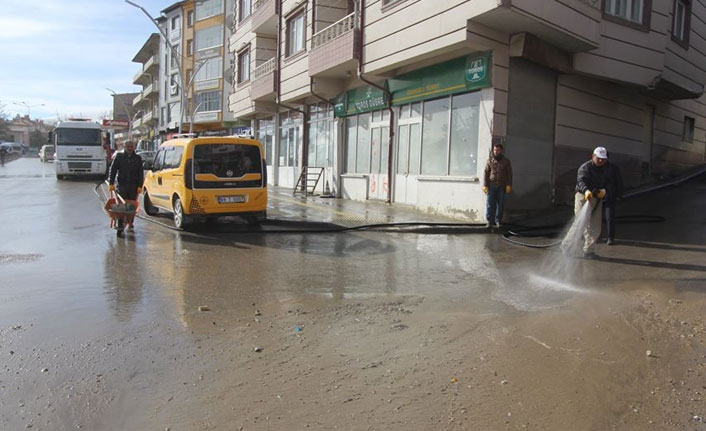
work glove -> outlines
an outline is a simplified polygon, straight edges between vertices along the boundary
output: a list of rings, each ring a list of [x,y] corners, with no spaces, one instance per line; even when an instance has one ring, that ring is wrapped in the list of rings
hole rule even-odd
[[[589,190],[588,190],[584,193],[585,199],[586,201],[590,201],[593,197],[593,193]]]
[[[115,189],[115,188],[114,184],[109,184],[109,189],[110,191],[114,191]]]
[[[137,190],[137,194],[138,196],[142,194],[142,187],[138,187]]]
[[[606,189],[600,189],[597,194],[597,196],[599,199],[603,199],[606,195]]]
[[[487,194],[488,192],[488,188],[489,187],[486,186],[482,187],[482,190],[484,194]]]
[[[508,185],[506,185],[505,189],[505,193],[508,194],[510,194],[512,190],[512,186]]]

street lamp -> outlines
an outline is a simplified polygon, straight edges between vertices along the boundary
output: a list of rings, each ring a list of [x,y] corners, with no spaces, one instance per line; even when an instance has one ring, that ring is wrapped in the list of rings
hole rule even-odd
[[[30,105],[27,103],[23,101],[19,102],[13,102],[13,104],[23,106],[25,106],[27,109],[28,115],[27,113],[29,119],[31,119],[31,108],[33,107],[46,106],[45,104],[40,104]]]
[[[130,121],[131,116],[130,111],[127,106],[118,95],[115,91],[111,89],[106,87],[105,89],[109,91],[112,95],[114,99],[118,101],[125,111],[126,115],[126,119],[127,117],[129,122],[128,125],[128,139],[130,138],[132,129],[132,121]]]

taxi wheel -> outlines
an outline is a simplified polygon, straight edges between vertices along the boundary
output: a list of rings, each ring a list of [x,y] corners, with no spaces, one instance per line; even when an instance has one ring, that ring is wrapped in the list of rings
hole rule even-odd
[[[183,229],[187,226],[188,222],[188,217],[184,214],[183,207],[181,201],[179,197],[175,197],[173,204],[173,217],[175,226],[179,229]]]
[[[148,194],[147,191],[145,191],[143,199],[144,206],[145,212],[148,215],[153,216],[157,214],[158,213],[158,209],[154,206],[152,204]]]

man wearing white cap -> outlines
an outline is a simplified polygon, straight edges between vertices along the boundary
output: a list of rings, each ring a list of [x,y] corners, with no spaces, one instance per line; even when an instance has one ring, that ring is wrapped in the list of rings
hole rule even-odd
[[[602,214],[602,208],[603,200],[606,196],[610,173],[606,166],[605,167],[608,157],[605,147],[596,147],[593,152],[592,159],[581,165],[578,169],[575,200],[575,214],[579,214],[584,204],[588,203],[591,207],[591,216],[589,221],[583,234],[584,238],[583,257],[591,259],[598,257],[594,251],[595,244],[599,237],[601,232]]]

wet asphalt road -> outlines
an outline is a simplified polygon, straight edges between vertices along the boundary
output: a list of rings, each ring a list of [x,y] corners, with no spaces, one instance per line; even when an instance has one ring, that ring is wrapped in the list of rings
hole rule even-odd
[[[178,362],[195,364],[202,340],[213,335],[213,330],[236,327],[241,318],[250,318],[255,308],[274,307],[283,303],[342,302],[376,297],[417,296],[425,298],[427,309],[510,316],[562,307],[582,292],[616,287],[630,291],[635,280],[658,280],[669,285],[670,290],[702,293],[706,270],[704,213],[706,188],[703,180],[655,199],[636,200],[626,211],[666,215],[669,222],[658,225],[627,225],[620,227],[618,247],[598,249],[602,261],[577,262],[569,266],[576,276],[567,284],[551,284],[541,277],[528,279],[527,272],[536,271],[552,252],[515,247],[495,235],[427,235],[366,232],[311,234],[267,234],[248,232],[239,224],[199,225],[193,233],[168,230],[169,218],[137,219],[135,232],[117,239],[93,190],[96,181],[56,181],[52,166],[30,158],[13,161],[0,170],[0,429],[122,429],[126,412],[136,411],[153,396],[160,396],[187,371]],[[330,211],[271,194],[270,217],[281,220],[276,226],[295,226],[297,219],[325,223],[335,221]],[[664,204],[667,195],[679,203],[688,196],[691,212]]]

